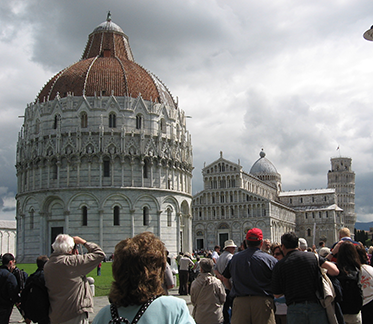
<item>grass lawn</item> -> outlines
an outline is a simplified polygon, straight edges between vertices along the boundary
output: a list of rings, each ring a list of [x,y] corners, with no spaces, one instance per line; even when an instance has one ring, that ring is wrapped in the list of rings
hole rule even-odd
[[[93,277],[95,281],[95,296],[107,296],[109,293],[112,281],[113,281],[112,272],[111,262],[102,262],[101,272],[101,276],[97,276],[97,270],[95,269],[88,274],[87,277]],[[29,275],[35,272],[37,268],[36,264],[17,264],[18,269],[23,269]]]
[[[102,262],[101,272],[101,276],[97,276],[97,270],[95,269],[88,274],[87,277],[93,277],[95,281],[95,296],[107,296],[109,293],[112,281],[113,281],[112,272],[112,262]],[[17,264],[18,268],[23,270],[30,275],[35,272],[37,268],[36,264]],[[177,277],[177,284],[178,286],[178,274]]]

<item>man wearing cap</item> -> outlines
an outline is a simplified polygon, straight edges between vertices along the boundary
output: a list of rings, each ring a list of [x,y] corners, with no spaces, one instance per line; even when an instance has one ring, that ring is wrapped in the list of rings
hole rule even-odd
[[[307,242],[304,238],[300,238],[298,239],[299,243],[299,250],[305,252],[307,252],[307,248],[308,246]]]
[[[246,237],[247,249],[234,255],[223,273],[225,286],[229,286],[230,282],[228,279],[232,278],[232,286],[230,294],[233,300],[231,324],[275,324],[274,305],[273,296],[271,286],[272,271],[277,261],[274,257],[260,250],[263,243],[263,232],[258,228],[253,228],[248,231]]]
[[[235,244],[233,240],[227,240],[224,244],[224,251],[220,256],[216,262],[214,269],[214,271],[217,277],[218,278],[223,281],[224,284],[222,273],[224,272],[224,271],[227,265],[232,258],[234,253],[237,246]],[[229,309],[232,305],[232,300],[229,296],[230,291],[229,288],[231,288],[224,285],[225,286],[226,296],[226,300],[224,304],[223,311],[224,320],[224,324],[229,324],[229,315],[228,311]]]
[[[327,261],[321,256],[317,259],[314,253],[307,253],[297,250],[298,246],[298,238],[294,232],[282,234],[281,239],[282,247],[285,257],[278,262],[273,270],[272,283],[273,292],[276,298],[285,295],[287,306],[288,304],[287,319],[287,324],[294,324],[304,323],[315,324],[329,324],[325,309],[321,305],[316,295],[318,289],[319,277],[319,265],[323,268],[327,269],[329,275],[334,276],[338,275],[339,271],[336,265]]]

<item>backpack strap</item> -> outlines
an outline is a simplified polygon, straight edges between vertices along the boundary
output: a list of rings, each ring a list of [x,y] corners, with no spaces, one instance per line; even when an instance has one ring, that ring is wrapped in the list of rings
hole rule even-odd
[[[109,322],[109,324],[119,324],[121,323],[130,324],[130,323],[127,319],[123,317],[119,317],[118,311],[116,306],[113,304],[110,305],[110,310],[112,319]]]
[[[110,305],[110,309],[112,318],[109,322],[109,324],[118,324],[122,323],[129,324],[137,324],[143,314],[153,301],[159,297],[161,295],[150,298],[146,303],[145,303],[141,306],[131,323],[127,319],[123,317],[119,317],[119,315],[117,307],[113,304]]]

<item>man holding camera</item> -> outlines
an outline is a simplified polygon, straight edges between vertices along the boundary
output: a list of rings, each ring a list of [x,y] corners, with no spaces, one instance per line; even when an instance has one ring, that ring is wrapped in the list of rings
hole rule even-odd
[[[89,272],[96,268],[99,263],[104,259],[105,255],[103,251],[97,244],[88,242],[78,236],[72,237],[66,234],[59,234],[52,245],[54,251],[51,255],[49,260],[44,267],[44,273],[46,285],[49,294],[50,304],[50,311],[49,315],[51,324],[60,323],[73,324],[88,324],[88,313],[93,311],[93,305],[92,294],[86,276]],[[76,244],[82,244],[89,252],[83,255],[73,253]]]

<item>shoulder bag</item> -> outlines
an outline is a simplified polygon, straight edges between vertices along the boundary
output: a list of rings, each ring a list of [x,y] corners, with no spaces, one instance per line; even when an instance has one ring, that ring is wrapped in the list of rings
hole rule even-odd
[[[333,284],[329,278],[326,274],[327,270],[321,267],[319,262],[319,258],[317,254],[315,254],[319,270],[318,272],[319,284],[321,284],[321,291],[318,290],[316,294],[319,300],[322,307],[326,309],[327,316],[330,324],[338,324],[337,317],[335,313],[335,305],[334,300],[336,295]]]

